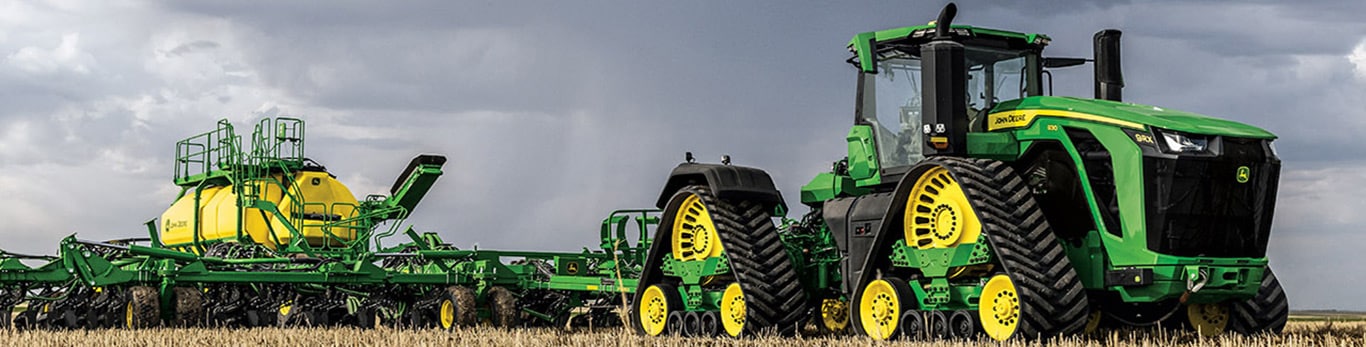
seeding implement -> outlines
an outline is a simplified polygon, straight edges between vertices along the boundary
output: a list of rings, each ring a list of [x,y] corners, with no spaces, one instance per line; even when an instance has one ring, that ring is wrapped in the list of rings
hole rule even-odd
[[[590,324],[607,325],[620,322],[616,310],[633,287],[658,216],[655,210],[614,211],[602,224],[601,249],[576,253],[462,250],[442,241],[435,233],[416,233],[411,227],[401,232],[410,241],[383,248],[381,240],[399,234],[401,224],[440,176],[445,157],[425,154],[413,159],[386,195],[371,195],[359,200],[323,166],[304,156],[304,121],[279,117],[258,122],[246,148],[230,123],[221,120],[215,130],[177,142],[174,181],[182,192],[160,218],[147,223],[148,238],[105,241],[82,240],[72,236],[62,240],[58,257],[0,253],[0,307],[7,312],[20,303],[28,307],[12,321],[17,328],[48,327],[68,328],[182,326],[320,326],[344,324],[371,327],[379,325],[453,328],[487,321],[499,326]],[[43,263],[31,268],[24,261]]]
[[[634,327],[645,334],[707,335],[716,330],[710,322],[718,320],[725,334],[741,335],[764,331],[792,333],[809,321],[828,331],[855,330],[874,339],[972,337],[982,333],[997,340],[1041,338],[1077,334],[1104,324],[1140,326],[1164,323],[1197,329],[1203,334],[1280,332],[1287,317],[1286,299],[1265,258],[1280,164],[1271,144],[1275,135],[1256,127],[1174,110],[1120,101],[1119,31],[1105,30],[1095,35],[1096,98],[1050,97],[1051,69],[1079,65],[1088,59],[1042,57],[1049,36],[951,24],[957,8],[951,3],[931,24],[857,34],[849,44],[858,80],[853,126],[846,136],[848,155],[801,189],[801,202],[812,209],[799,220],[781,219],[787,208],[768,174],[756,168],[687,162],[675,168],[657,202],[664,212],[635,295]]]

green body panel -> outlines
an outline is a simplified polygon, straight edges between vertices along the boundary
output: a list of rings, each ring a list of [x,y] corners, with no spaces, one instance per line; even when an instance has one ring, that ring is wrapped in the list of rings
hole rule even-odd
[[[1275,139],[1275,135],[1261,128],[1237,122],[1182,111],[1147,105],[1070,97],[1046,96],[1035,96],[1021,99],[1000,102],[992,109],[992,113],[1016,110],[1050,110],[1067,111],[1100,116],[1158,128],[1190,133],[1264,139]]]
[[[882,183],[877,151],[874,143],[872,126],[857,125],[852,127],[846,139],[848,144],[848,167],[849,177],[853,179],[858,187],[877,185]]]

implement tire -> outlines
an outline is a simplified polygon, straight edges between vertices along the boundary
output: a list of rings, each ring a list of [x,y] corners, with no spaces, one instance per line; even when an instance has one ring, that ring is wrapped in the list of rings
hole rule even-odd
[[[174,326],[179,327],[200,327],[204,325],[205,319],[205,314],[203,304],[203,292],[194,287],[175,287],[173,290],[175,297],[175,311]]]
[[[1231,330],[1238,333],[1248,335],[1263,333],[1279,334],[1285,327],[1289,312],[1287,298],[1278,280],[1268,266],[1256,297],[1243,301],[1237,301],[1232,304],[1231,316],[1229,325]]]
[[[154,288],[146,286],[137,286],[131,288],[127,293],[128,300],[126,302],[123,309],[124,322],[123,327],[131,329],[141,329],[158,327],[161,325],[160,312],[160,301],[158,291]]]
[[[468,288],[460,286],[449,286],[443,292],[443,296],[438,306],[438,310],[437,314],[439,326],[443,329],[448,330],[453,330],[459,327],[471,327],[475,325],[478,319],[476,301],[473,291]]]
[[[495,327],[508,329],[520,326],[520,307],[518,306],[516,297],[507,289],[503,287],[492,287],[487,294],[491,313],[491,321]]]

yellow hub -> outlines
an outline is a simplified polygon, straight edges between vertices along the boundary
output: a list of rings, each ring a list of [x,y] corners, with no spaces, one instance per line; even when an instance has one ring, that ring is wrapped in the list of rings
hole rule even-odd
[[[745,298],[741,286],[737,283],[732,283],[727,287],[722,296],[720,304],[720,316],[723,327],[725,331],[729,336],[738,337],[743,331],[746,321],[746,315]]]
[[[823,299],[821,306],[821,313],[822,323],[827,330],[833,332],[839,332],[844,330],[848,327],[849,321],[847,305],[845,301],[834,299]]]
[[[448,299],[441,302],[439,312],[440,324],[443,329],[451,329],[455,326],[456,310],[455,303]]]
[[[652,285],[646,289],[642,295],[639,310],[639,320],[642,328],[648,335],[655,336],[661,335],[664,331],[666,326],[667,316],[670,310],[667,298],[662,288],[656,285]]]
[[[706,207],[698,195],[688,195],[675,215],[672,230],[672,254],[675,259],[682,261],[704,260],[709,257],[715,257],[720,255],[723,249],[714,224]]]
[[[1229,311],[1225,304],[1191,304],[1187,306],[1187,317],[1193,328],[1203,336],[1216,336],[1221,334],[1226,330],[1229,320]]]
[[[1007,275],[994,275],[983,288],[979,303],[979,319],[986,334],[995,340],[1003,341],[1011,337],[1018,326],[1021,312],[1020,307],[1020,298],[1012,280]]]
[[[864,289],[859,301],[859,314],[861,324],[866,335],[876,340],[889,340],[900,323],[899,321],[902,314],[902,300],[894,286],[885,279],[878,279],[868,284]]]
[[[278,311],[279,315],[283,316],[288,317],[291,311],[292,307],[290,304],[286,303],[287,304],[282,304],[278,309]]]
[[[976,242],[981,232],[981,225],[961,187],[944,167],[936,167],[928,170],[917,179],[909,196],[904,215],[904,236],[908,245],[922,249],[954,247],[960,244]]]

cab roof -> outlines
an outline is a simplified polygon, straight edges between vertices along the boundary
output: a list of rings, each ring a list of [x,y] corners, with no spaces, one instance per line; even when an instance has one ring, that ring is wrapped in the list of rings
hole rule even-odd
[[[936,23],[932,22],[924,25],[897,28],[861,33],[854,36],[847,46],[855,55],[853,61],[857,61],[864,71],[874,71],[872,59],[864,59],[865,56],[871,58],[875,46],[894,44],[898,45],[915,46],[932,41]],[[1009,49],[1026,49],[1041,50],[1052,40],[1047,35],[1035,33],[1026,33],[975,27],[968,25],[950,25],[950,35],[954,40],[970,46],[979,46]]]

